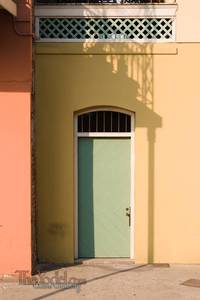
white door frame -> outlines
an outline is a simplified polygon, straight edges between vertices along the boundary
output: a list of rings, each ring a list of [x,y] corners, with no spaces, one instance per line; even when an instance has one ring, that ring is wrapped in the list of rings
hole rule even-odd
[[[89,109],[76,113],[74,117],[74,176],[74,258],[78,260],[78,141],[79,137],[129,137],[131,141],[131,168],[130,181],[131,179],[130,188],[130,199],[131,215],[130,238],[130,258],[134,260],[134,240],[135,236],[134,231],[135,220],[134,215],[135,217],[134,194],[134,178],[135,156],[135,148],[134,121],[135,123],[134,113],[129,111],[118,108],[108,107],[101,107],[99,108],[95,108]],[[131,118],[131,132],[101,132],[96,132],[78,133],[78,116],[82,115],[82,114],[96,111],[110,111],[123,113],[129,115]]]

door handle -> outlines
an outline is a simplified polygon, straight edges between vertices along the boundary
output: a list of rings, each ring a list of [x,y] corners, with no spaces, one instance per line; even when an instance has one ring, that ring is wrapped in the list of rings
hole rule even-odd
[[[126,208],[126,216],[130,217],[129,218],[129,226],[131,226],[131,207],[127,207],[129,208]]]

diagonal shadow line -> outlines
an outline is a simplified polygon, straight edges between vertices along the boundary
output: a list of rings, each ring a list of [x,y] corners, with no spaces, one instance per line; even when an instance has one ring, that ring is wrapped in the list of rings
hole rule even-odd
[[[116,275],[120,273],[124,273],[130,271],[136,270],[144,267],[148,265],[146,264],[145,264],[131,268],[126,269],[114,272],[104,275],[99,276],[85,281],[84,282],[80,282],[79,285],[87,284],[88,283],[98,280],[106,278],[111,276]],[[34,298],[31,300],[41,300],[51,296],[53,296],[57,294],[66,290],[74,288],[73,285],[72,287],[68,287],[60,289],[56,291]]]

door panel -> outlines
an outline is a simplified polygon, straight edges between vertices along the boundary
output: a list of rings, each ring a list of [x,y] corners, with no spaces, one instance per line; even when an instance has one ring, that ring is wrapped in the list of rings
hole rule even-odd
[[[126,214],[126,207],[130,206],[130,138],[79,138],[78,147],[78,246],[78,251],[79,257],[130,257],[130,233],[129,220]]]

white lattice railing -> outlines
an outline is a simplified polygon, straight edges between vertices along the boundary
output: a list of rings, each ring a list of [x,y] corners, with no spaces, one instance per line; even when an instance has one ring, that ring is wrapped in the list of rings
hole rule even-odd
[[[112,40],[149,41],[153,40],[164,41],[173,41],[173,19],[169,18],[39,18],[39,40],[65,40],[72,41],[76,40],[78,41],[87,40]]]
[[[94,4],[94,3],[98,4],[102,4],[106,3],[107,4],[111,3],[126,4],[159,4],[168,3],[173,4],[171,3],[176,3],[176,0],[36,0],[36,4],[43,5],[62,4],[72,4],[76,3],[80,4],[81,3]]]
[[[168,5],[151,5],[147,8],[146,6],[119,6],[94,6],[40,6],[35,8],[36,24],[36,36],[38,41],[50,41],[61,42],[66,41],[70,42],[93,41],[124,41],[147,42],[168,42],[175,41],[175,37],[176,5]]]

